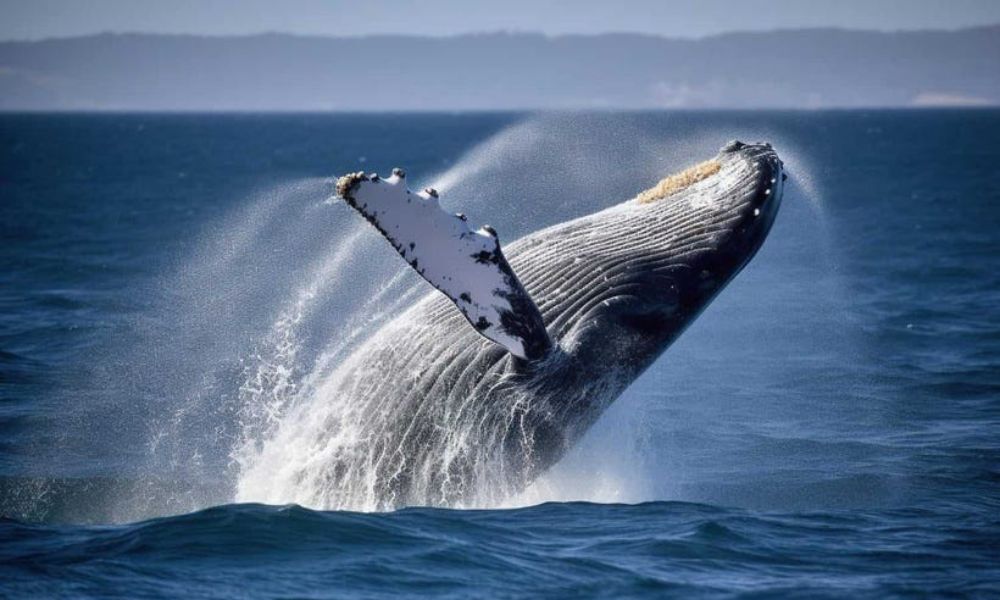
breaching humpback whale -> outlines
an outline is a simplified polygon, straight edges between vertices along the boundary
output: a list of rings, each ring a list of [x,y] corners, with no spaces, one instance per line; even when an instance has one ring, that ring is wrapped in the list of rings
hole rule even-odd
[[[323,467],[331,506],[351,505],[363,497],[366,505],[386,509],[407,505],[474,505],[498,501],[519,490],[563,455],[638,375],[648,368],[756,253],[770,229],[780,203],[785,178],[782,162],[768,143],[749,145],[733,141],[711,159],[665,179],[632,199],[596,213],[543,229],[501,248],[497,232],[488,226],[472,231],[463,215],[450,215],[440,208],[436,190],[410,191],[403,171],[395,168],[389,177],[354,172],[337,180],[337,194],[381,232],[413,269],[435,288],[353,353],[339,394],[358,406],[358,434]]]

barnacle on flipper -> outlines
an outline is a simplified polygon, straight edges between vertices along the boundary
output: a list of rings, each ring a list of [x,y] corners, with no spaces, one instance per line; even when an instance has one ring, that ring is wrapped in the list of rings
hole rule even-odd
[[[336,195],[345,199],[350,199],[351,192],[360,182],[370,180],[369,176],[363,172],[359,171],[360,172],[350,173],[343,176],[338,179],[336,185]]]

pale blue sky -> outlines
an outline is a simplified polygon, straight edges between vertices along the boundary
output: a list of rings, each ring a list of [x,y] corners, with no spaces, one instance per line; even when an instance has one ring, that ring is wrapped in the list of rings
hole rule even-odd
[[[627,31],[693,38],[727,31],[826,26],[887,30],[964,27],[1000,23],[1000,0],[612,0],[608,1],[512,0],[481,2],[470,0],[393,0],[349,2],[332,0],[0,0],[0,39],[31,39],[77,35],[108,31],[210,34],[243,34],[270,31],[327,35],[358,35],[388,33],[439,35],[501,30],[536,31],[552,34]]]

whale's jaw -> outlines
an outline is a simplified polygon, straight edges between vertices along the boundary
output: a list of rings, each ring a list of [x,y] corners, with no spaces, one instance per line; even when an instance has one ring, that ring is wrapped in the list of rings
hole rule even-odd
[[[724,251],[727,244],[739,243],[739,250],[750,250],[747,261],[759,247],[769,231],[780,204],[786,178],[782,163],[770,144],[750,144],[734,141],[725,145],[717,156],[664,178],[651,188],[638,194],[632,202],[658,209],[674,245],[679,247],[686,242],[686,238],[696,234],[699,228],[715,227],[718,234],[714,241],[715,251]],[[686,225],[677,222],[684,219],[697,221]],[[751,242],[752,250],[739,242]]]

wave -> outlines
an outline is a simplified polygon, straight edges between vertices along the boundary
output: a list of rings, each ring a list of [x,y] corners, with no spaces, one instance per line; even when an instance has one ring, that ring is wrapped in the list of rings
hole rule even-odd
[[[932,510],[766,514],[689,503],[659,502],[636,505],[576,503],[551,503],[513,510],[462,510],[411,508],[390,513],[318,512],[297,506],[225,505],[189,514],[119,526],[87,527],[31,524],[0,519],[0,561],[5,590],[12,596],[47,595],[191,597],[210,584],[212,596],[263,597],[353,592],[367,597],[443,595],[491,597],[545,593],[546,597],[612,597],[671,594],[712,597],[736,593],[778,594],[794,588],[796,597],[882,597],[886,594],[931,594],[990,589],[998,570],[985,556],[994,539],[988,529],[973,532],[964,528],[983,524],[970,517],[943,527]]]

